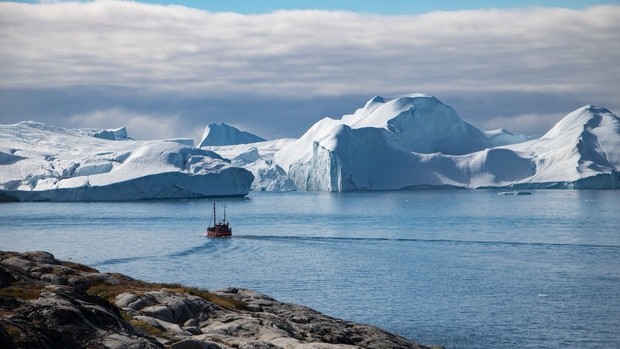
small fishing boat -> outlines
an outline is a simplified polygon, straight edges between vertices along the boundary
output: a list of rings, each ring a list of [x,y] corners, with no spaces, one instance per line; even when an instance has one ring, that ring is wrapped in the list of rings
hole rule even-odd
[[[216,213],[216,204],[214,200],[213,205],[213,226],[209,226],[207,229],[207,237],[228,237],[232,236],[232,229],[229,224],[226,220],[226,211],[224,205],[224,216],[223,220],[218,223]]]

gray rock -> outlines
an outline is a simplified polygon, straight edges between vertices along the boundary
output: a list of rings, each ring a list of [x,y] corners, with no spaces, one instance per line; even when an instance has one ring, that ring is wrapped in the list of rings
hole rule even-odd
[[[199,321],[197,319],[193,318],[188,320],[183,324],[183,326],[188,327],[194,327],[199,326]]]
[[[21,258],[15,257],[11,257],[1,260],[0,264],[5,266],[12,270],[17,271],[24,274],[28,274],[31,269],[35,266],[35,264],[27,260]]]
[[[60,264],[60,262],[54,258],[54,256],[50,253],[43,251],[33,251],[29,252],[25,252],[24,255],[28,257],[28,259],[41,264],[45,264],[56,265]]]
[[[63,277],[56,274],[44,274],[40,276],[41,281],[46,281],[56,285],[65,285],[67,284],[67,280]]]
[[[170,348],[173,349],[222,349],[221,347],[216,344],[212,342],[198,341],[199,340],[187,339],[189,340],[185,340],[172,344]]]
[[[146,316],[136,316],[135,319],[142,321],[174,336],[187,337],[192,336],[192,333],[189,332],[182,329],[179,325],[164,321],[154,318]]]
[[[200,329],[196,326],[183,326],[182,329],[183,330],[190,333],[194,335],[198,335],[203,334]]]
[[[155,305],[142,309],[143,313],[148,316],[157,318],[158,319],[170,323],[174,323],[174,317],[172,311],[167,306],[163,305]]]
[[[186,302],[187,302],[187,297],[176,296],[170,297],[171,299],[166,302],[166,306],[171,310],[173,317],[173,322],[178,323],[183,323],[188,320],[196,317],[194,313],[190,309]]]
[[[114,333],[104,336],[102,343],[103,347],[111,349],[156,349],[154,348],[160,349],[159,346],[146,339],[142,338],[136,338],[116,333]]]
[[[130,293],[123,293],[119,295],[118,294],[115,298],[115,302],[114,303],[117,307],[124,308],[128,307],[128,305],[134,302],[140,298],[134,294]]]

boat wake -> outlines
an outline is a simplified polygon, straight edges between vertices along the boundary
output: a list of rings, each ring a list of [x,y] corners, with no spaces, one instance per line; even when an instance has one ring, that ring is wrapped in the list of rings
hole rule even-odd
[[[164,254],[113,258],[98,262],[90,263],[95,267],[104,267],[112,265],[116,265],[173,258],[180,258],[203,255],[210,258],[217,258],[232,254],[245,254],[249,255],[266,247],[257,242],[263,241],[272,243],[311,244],[335,244],[402,243],[441,244],[454,244],[501,246],[532,246],[544,248],[552,247],[569,248],[582,248],[611,249],[615,251],[620,251],[620,246],[614,245],[580,244],[533,242],[503,241],[464,240],[450,239],[435,239],[372,237],[333,237],[280,235],[237,235],[232,238],[226,239],[209,239],[200,244],[176,251]]]
[[[282,241],[313,242],[357,242],[361,243],[368,242],[410,242],[448,244],[504,245],[527,246],[543,246],[568,247],[605,248],[620,249],[620,245],[577,244],[563,243],[533,242],[478,240],[441,239],[400,238],[380,237],[323,237],[301,236],[283,236],[271,235],[267,236],[257,235],[236,235],[235,239]]]

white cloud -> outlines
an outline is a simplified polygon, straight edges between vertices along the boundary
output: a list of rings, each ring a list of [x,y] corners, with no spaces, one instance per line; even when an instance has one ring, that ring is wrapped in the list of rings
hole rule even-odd
[[[80,111],[65,115],[85,115],[108,129],[116,119],[94,117],[90,110],[113,111],[112,115],[129,115],[138,128],[130,133],[142,132],[150,138],[174,136],[168,114],[177,114],[176,136],[180,132],[192,135],[206,124],[199,119],[208,117],[212,121],[227,121],[226,117],[266,134],[288,134],[295,121],[289,118],[303,114],[304,122],[328,115],[339,117],[320,103],[350,96],[392,95],[415,92],[429,93],[438,97],[457,96],[469,108],[468,115],[480,115],[475,124],[483,128],[504,127],[520,132],[543,133],[557,118],[584,104],[591,103],[618,110],[617,86],[620,76],[620,6],[597,6],[582,10],[553,8],[459,11],[397,16],[323,11],[283,11],[258,15],[214,13],[178,6],[149,5],[128,1],[96,1],[92,2],[53,2],[34,5],[0,2],[0,104],[0,119],[13,120],[22,115],[60,114],[62,107],[55,110],[42,102],[23,107],[29,93],[57,95],[64,90],[74,91],[86,87],[96,91],[130,91],[139,103],[113,93],[114,98],[101,101],[91,94]],[[475,111],[479,102],[481,108],[521,105],[518,111]],[[512,101],[484,102],[497,94],[521,96]],[[539,96],[549,96],[554,102],[550,106]],[[241,107],[250,99],[253,111]],[[82,103],[68,97],[78,110]],[[179,101],[189,101],[189,107],[179,105]],[[262,102],[276,104],[260,108]],[[290,101],[306,101],[303,106]],[[207,105],[216,101],[217,109]]]
[[[169,116],[165,117],[139,114],[124,110],[114,108],[105,110],[99,110],[70,117],[68,123],[75,128],[92,128],[109,129],[123,127],[127,127],[128,136],[135,139],[160,139],[173,138],[179,136],[176,132],[178,129],[179,120],[178,116]]]
[[[211,13],[178,6],[147,5],[131,2],[57,3],[33,5],[0,3],[0,29],[4,34],[0,41],[3,46],[0,85],[6,87],[92,85],[108,85],[202,93],[206,92],[304,95],[336,95],[348,93],[398,93],[416,91],[514,90],[525,91],[537,90],[570,91],[577,89],[603,89],[601,85],[611,87],[620,75],[620,23],[620,6],[600,6],[581,11],[562,9],[495,10],[440,12],[414,16],[391,16],[319,11],[284,11],[260,15],[243,15],[231,13]]]
[[[541,130],[549,130],[560,120],[566,115],[564,114],[533,114],[523,114],[511,116],[499,116],[488,119],[481,126],[482,129],[489,130],[504,128],[509,130],[514,133],[519,133],[532,136],[542,136]]]

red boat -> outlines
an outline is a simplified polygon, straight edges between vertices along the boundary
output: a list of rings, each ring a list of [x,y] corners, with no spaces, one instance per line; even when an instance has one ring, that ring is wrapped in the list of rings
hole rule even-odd
[[[207,237],[228,237],[232,236],[232,229],[229,224],[226,220],[226,216],[225,205],[224,208],[224,216],[223,220],[218,223],[216,219],[216,205],[214,200],[213,207],[213,226],[209,226],[207,229]]]

